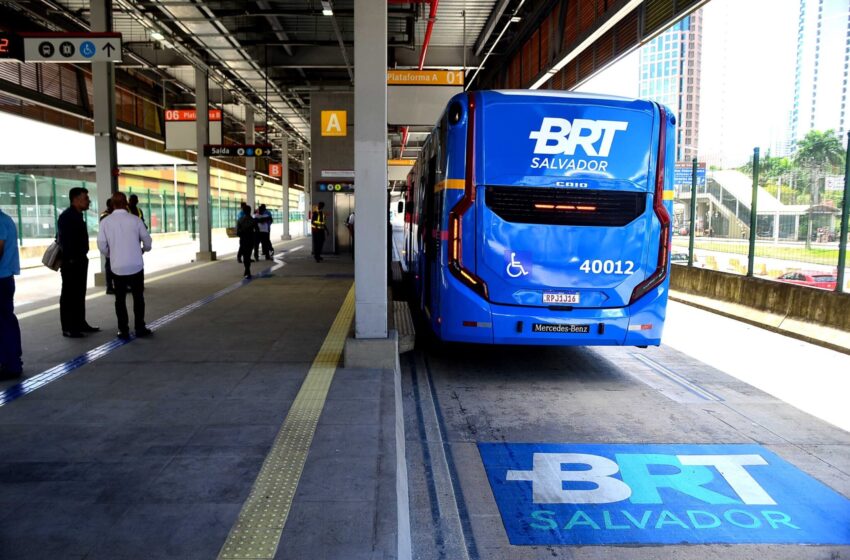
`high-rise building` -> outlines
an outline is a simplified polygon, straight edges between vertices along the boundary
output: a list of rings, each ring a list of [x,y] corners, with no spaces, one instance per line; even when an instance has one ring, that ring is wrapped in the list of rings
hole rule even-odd
[[[790,126],[790,142],[792,146],[811,130],[833,130],[843,136],[850,125],[850,109],[847,105],[848,93],[848,74],[850,70],[850,0],[800,0],[798,27],[794,95]],[[824,45],[843,45],[843,49],[824,48]]]
[[[640,69],[639,94],[641,98],[648,98],[662,103],[677,114],[677,161],[687,161],[698,154],[698,145],[700,105],[700,81],[702,42],[702,10],[697,10],[651,41],[640,50]]]

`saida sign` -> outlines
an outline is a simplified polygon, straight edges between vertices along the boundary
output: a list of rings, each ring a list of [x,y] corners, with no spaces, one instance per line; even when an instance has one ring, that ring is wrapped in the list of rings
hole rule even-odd
[[[511,545],[577,545],[751,543],[850,544],[850,501],[759,445],[492,444],[479,443],[479,450]]]

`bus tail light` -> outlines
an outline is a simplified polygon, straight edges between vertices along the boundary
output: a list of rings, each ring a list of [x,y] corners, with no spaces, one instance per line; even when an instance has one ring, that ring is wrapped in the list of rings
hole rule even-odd
[[[667,117],[666,110],[659,104],[660,125],[659,138],[659,145],[653,206],[653,210],[659,221],[661,226],[657,266],[653,273],[637,286],[633,292],[629,303],[633,303],[666,280],[670,253],[670,216],[664,204],[664,193],[666,154],[666,139]]]
[[[597,210],[596,206],[584,205],[561,204],[535,203],[533,208],[540,210],[554,210],[569,211],[592,212]]]
[[[471,271],[463,267],[462,260],[463,249],[462,222],[463,215],[473,206],[475,199],[475,188],[473,172],[474,168],[474,112],[475,104],[473,93],[468,94],[466,158],[466,170],[463,197],[454,207],[449,214],[449,268],[454,276],[486,300],[488,296],[487,284]]]

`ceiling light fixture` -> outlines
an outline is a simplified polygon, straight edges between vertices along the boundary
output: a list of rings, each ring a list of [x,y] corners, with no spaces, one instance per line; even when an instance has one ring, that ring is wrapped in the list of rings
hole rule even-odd
[[[322,14],[325,16],[333,16],[333,11],[332,7],[331,2],[330,0],[321,0],[322,8]]]
[[[165,39],[164,35],[157,31],[153,31],[150,35],[152,39],[156,41],[161,41]]]

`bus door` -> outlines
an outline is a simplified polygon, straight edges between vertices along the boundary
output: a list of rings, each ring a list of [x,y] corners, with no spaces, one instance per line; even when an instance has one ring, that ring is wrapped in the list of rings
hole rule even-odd
[[[428,162],[424,187],[424,194],[423,223],[419,225],[423,235],[424,268],[422,272],[424,284],[423,295],[423,302],[429,316],[435,310],[439,309],[439,293],[440,271],[439,267],[440,243],[440,230],[439,208],[435,186],[436,178],[436,157],[431,157]]]

